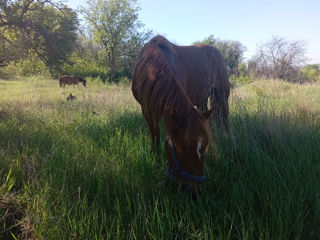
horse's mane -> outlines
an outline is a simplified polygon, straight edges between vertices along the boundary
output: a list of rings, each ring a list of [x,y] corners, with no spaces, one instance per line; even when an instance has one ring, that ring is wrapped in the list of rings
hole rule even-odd
[[[207,134],[208,132],[207,127],[203,125],[204,118],[193,105],[188,97],[184,88],[178,80],[178,67],[176,64],[177,53],[175,49],[175,45],[169,42],[168,40],[161,36],[156,36],[147,44],[143,48],[138,59],[134,75],[134,79],[139,79],[138,84],[133,91],[136,89],[143,89],[143,92],[149,94],[142,97],[143,104],[148,111],[149,116],[153,119],[160,119],[161,116],[170,115],[178,116],[182,119],[184,119],[187,126],[186,131],[186,138],[188,138],[199,128],[203,128]]]
[[[147,108],[150,109],[158,115],[160,115],[164,112],[171,113],[175,112],[180,113],[188,113],[190,110],[190,106],[189,101],[184,93],[180,84],[176,79],[177,71],[176,66],[171,66],[169,60],[174,61],[174,59],[167,59],[176,55],[174,48],[166,39],[160,36],[156,36],[149,43],[145,45],[141,52],[135,72],[135,79],[138,76],[140,80],[139,84],[144,89],[143,91],[149,93],[146,100]],[[139,89],[139,86],[135,87]]]

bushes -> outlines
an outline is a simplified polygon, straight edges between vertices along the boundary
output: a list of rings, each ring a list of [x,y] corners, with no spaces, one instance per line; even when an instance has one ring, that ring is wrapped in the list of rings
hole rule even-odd
[[[246,84],[250,82],[251,80],[249,76],[240,76],[238,77],[234,75],[231,75],[229,79],[231,83],[238,84]]]
[[[252,81],[253,77],[254,76],[250,76],[248,72],[248,68],[246,64],[244,63],[240,63],[238,66],[237,73],[238,71],[238,76],[236,75],[231,75],[229,78],[230,82],[234,83],[235,84],[246,84]]]
[[[239,84],[245,84],[253,81],[256,79],[279,79],[287,82],[303,84],[305,83],[320,82],[320,64],[309,64],[302,67],[294,67],[296,68],[290,67],[286,74],[286,78],[274,78],[270,75],[265,75],[258,71],[253,61],[249,61],[248,64],[242,63],[238,65],[238,76],[232,74],[229,78],[232,83]]]
[[[320,65],[316,64],[311,64],[309,65],[305,65],[307,66],[303,67],[301,71],[304,76],[310,81],[315,82],[320,82]]]
[[[106,66],[104,66],[92,58],[88,56],[87,56],[82,57],[75,54],[70,57],[70,62],[64,64],[62,68],[62,74],[77,75],[84,77],[88,77],[97,78],[101,79],[104,83],[108,78],[109,73],[106,68]]]
[[[2,68],[0,73],[0,77],[4,77],[4,78],[8,77],[19,76],[25,76],[27,77],[37,75],[42,75],[49,76],[50,74],[48,69],[43,62],[36,58],[30,58],[26,59],[22,59],[15,63],[13,62],[9,63],[8,66]]]

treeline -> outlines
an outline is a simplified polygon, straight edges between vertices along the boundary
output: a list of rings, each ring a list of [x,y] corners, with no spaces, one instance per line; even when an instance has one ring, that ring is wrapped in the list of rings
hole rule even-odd
[[[128,78],[132,76],[135,58],[144,44],[151,38],[152,32],[143,30],[143,25],[138,19],[139,8],[134,0],[89,0],[87,8],[81,8],[80,12],[84,19],[84,24],[80,26],[78,13],[59,2],[52,0],[0,0],[0,64],[21,75],[31,75],[46,72],[55,77],[64,74],[74,74],[88,77],[99,78],[103,81],[116,82],[123,78]]]
[[[47,73],[54,77],[64,74],[72,74],[99,79],[105,82],[117,82],[132,78],[135,60],[143,45],[154,35],[152,31],[145,30],[138,17],[139,9],[136,0],[87,0],[87,8],[81,7],[78,13],[59,2],[53,0],[0,0],[0,74],[9,73],[24,75],[30,75]],[[218,48],[226,60],[231,80],[245,82],[258,77],[269,78],[277,78],[293,82],[320,81],[320,65],[306,65],[305,48],[303,42],[289,42],[282,38],[276,37],[258,47],[256,55],[248,61],[244,61],[245,46],[237,41],[217,39],[212,35],[193,44],[209,44]],[[79,15],[80,13],[84,21],[80,24]]]
[[[256,53],[252,58],[247,61],[244,61],[244,53],[246,49],[240,42],[236,41],[215,39],[213,35],[201,41],[196,42],[193,44],[208,44],[216,47],[224,57],[226,61],[231,81],[240,82],[247,82],[257,78],[276,79],[280,79],[291,82],[300,83],[320,81],[320,64],[305,64],[307,60],[305,55],[306,51],[304,43],[301,41],[288,41],[283,38],[275,36],[269,41],[258,46]]]

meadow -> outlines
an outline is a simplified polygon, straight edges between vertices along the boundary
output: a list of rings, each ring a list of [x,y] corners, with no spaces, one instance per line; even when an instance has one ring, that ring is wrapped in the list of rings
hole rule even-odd
[[[212,144],[217,144],[218,156],[214,155],[210,145],[205,160],[205,171],[207,178],[200,195],[194,200],[182,192],[177,192],[175,183],[166,176],[164,148],[159,156],[152,154],[149,134],[138,104],[132,96],[130,85],[105,85],[99,82],[88,82],[87,89],[81,86],[60,88],[57,80],[32,77],[0,80],[0,239],[208,239],[320,239],[320,84],[297,85],[275,80],[259,80],[232,88],[230,99],[230,134],[226,134],[216,123],[212,123]],[[71,101],[65,100],[70,92],[78,98]],[[162,132],[163,141],[166,135]]]

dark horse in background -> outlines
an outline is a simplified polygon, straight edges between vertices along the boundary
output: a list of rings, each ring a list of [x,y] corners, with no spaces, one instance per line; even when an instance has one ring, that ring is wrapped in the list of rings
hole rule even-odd
[[[143,115],[149,128],[153,144],[158,146],[160,142],[160,133],[159,120],[163,117],[167,137],[165,148],[168,161],[168,171],[177,181],[194,190],[198,184],[204,181],[203,156],[210,139],[209,116],[213,113],[222,120],[226,128],[228,128],[228,116],[229,112],[228,99],[230,92],[230,84],[228,78],[226,66],[224,59],[217,49],[211,46],[204,45],[194,46],[177,46],[161,36],[156,36],[144,46],[137,60],[132,85],[132,91],[135,98],[141,105]],[[211,107],[208,111],[208,101],[210,97]]]
[[[82,83],[85,88],[86,86],[86,80],[78,76],[76,76],[64,75],[60,77],[59,81],[60,87],[67,85],[65,84],[69,85],[73,85],[74,86],[80,84],[78,83]]]

